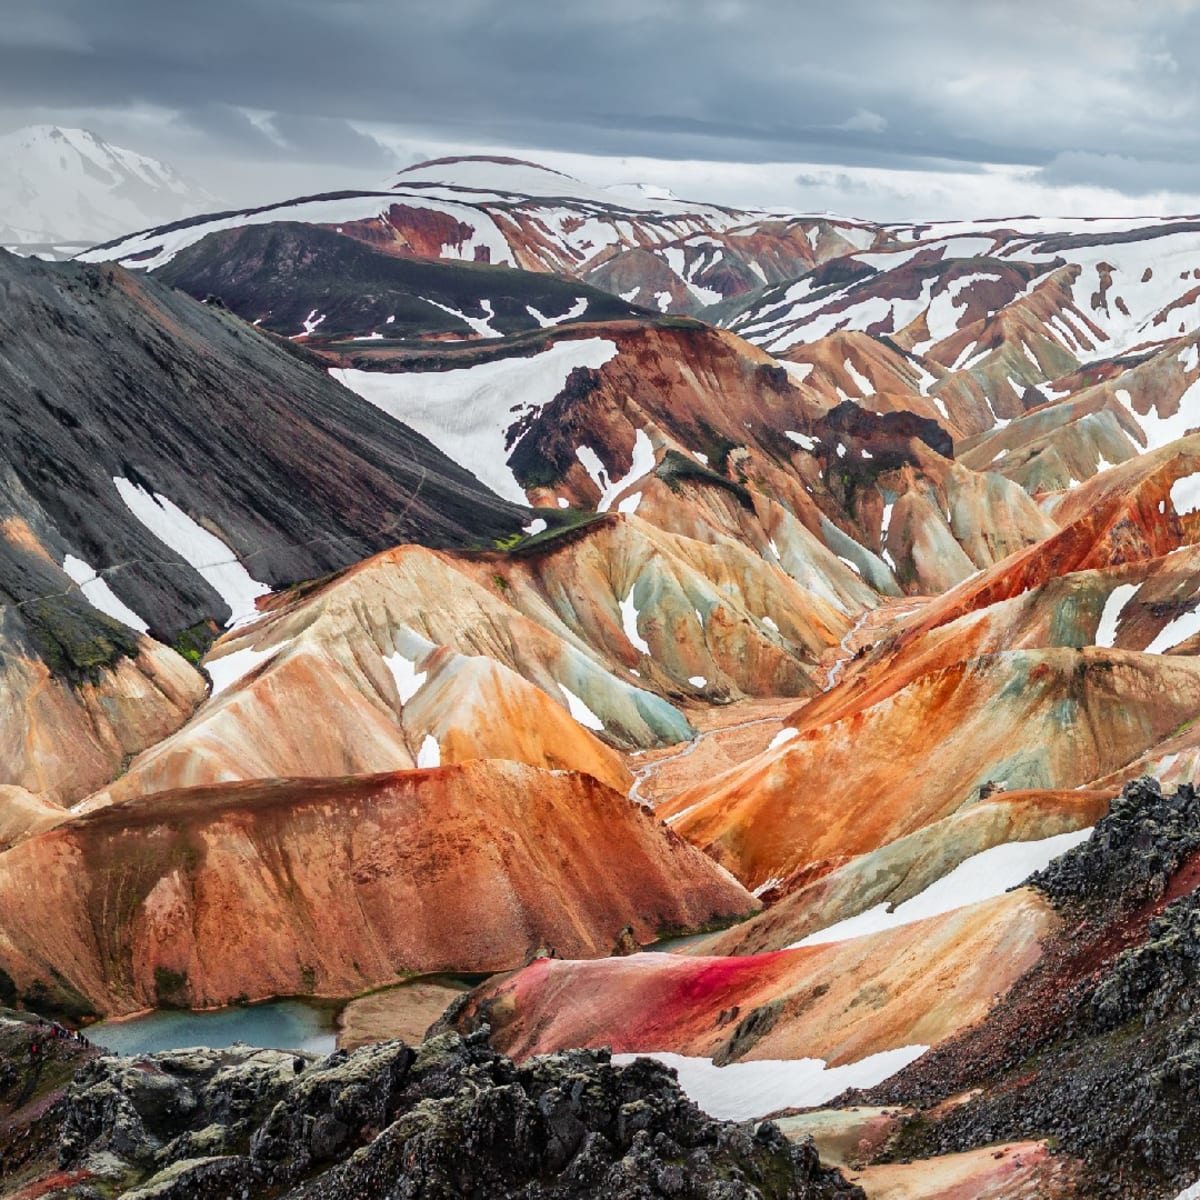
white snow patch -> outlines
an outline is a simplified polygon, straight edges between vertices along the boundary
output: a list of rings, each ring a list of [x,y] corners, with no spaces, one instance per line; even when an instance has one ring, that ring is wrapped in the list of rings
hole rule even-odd
[[[1170,495],[1172,504],[1177,514],[1184,515],[1197,510],[1200,506],[1200,473],[1194,473],[1175,480],[1171,486]]]
[[[665,817],[665,824],[673,824],[681,820],[692,812],[700,807],[704,802],[700,801],[675,814]]]
[[[557,497],[557,505],[559,509],[567,509],[570,504],[569,500],[565,497]]]
[[[849,358],[844,361],[844,367],[859,388],[861,397],[868,397],[875,394],[875,390],[874,386],[869,379],[857,370]]]
[[[838,557],[843,563],[857,574],[861,576],[862,572],[858,564],[843,556],[839,555]]]
[[[326,314],[322,314],[318,315],[318,310],[314,308],[302,322],[302,333],[294,336],[310,336],[316,329],[326,318]]]
[[[1195,342],[1188,346],[1179,354],[1178,359],[1185,372],[1189,372],[1195,371],[1200,364],[1200,349]]]
[[[1108,594],[1095,637],[1095,646],[1109,648],[1114,647],[1118,621],[1126,605],[1139,588],[1137,584],[1121,584]]]
[[[617,506],[617,512],[624,514],[635,514],[642,499],[643,494],[640,490],[631,494],[620,501]]]
[[[279,648],[275,647],[261,652],[250,647],[244,647],[215,659],[205,660],[203,664],[211,680],[212,685],[210,696],[214,697],[226,690],[250,673],[262,662],[274,656]]]
[[[1129,390],[1119,389],[1114,392],[1115,397],[1129,409],[1131,415],[1141,428],[1146,438],[1148,451],[1157,449],[1185,436],[1189,430],[1200,425],[1200,379],[1180,397],[1178,410],[1174,415],[1161,418],[1152,404],[1146,414],[1138,413],[1134,408]]]
[[[768,891],[782,882],[782,877],[776,876],[768,879],[754,889],[752,893],[756,898],[760,897]]]
[[[627,474],[618,480],[610,481],[607,470],[594,450],[587,446],[576,447],[576,455],[601,492],[596,511],[601,512],[608,511],[614,499],[629,485],[654,469],[655,461],[652,442],[644,429],[639,429],[636,434],[631,466]]]
[[[424,684],[428,673],[416,671],[415,662],[398,651],[382,659],[391,672],[402,705],[407,705]]]
[[[506,463],[511,451],[506,445],[507,431],[518,422],[535,415],[561,391],[570,372],[577,367],[599,369],[618,354],[618,346],[607,339],[593,338],[558,342],[533,358],[507,358],[449,371],[390,373],[334,368],[329,374],[379,409],[417,430],[501,497],[524,505],[526,497]]]
[[[1148,645],[1145,652],[1152,654],[1162,654],[1174,646],[1200,632],[1200,603],[1194,611],[1181,613],[1169,622]]]
[[[779,632],[779,628],[776,622],[769,616],[763,616],[761,619],[763,625],[775,632]]]
[[[536,535],[544,531],[547,527],[547,521],[543,518],[536,518],[524,527],[526,533],[531,536]]]
[[[425,302],[446,312],[462,321],[469,326],[471,330],[483,338],[492,338],[503,337],[502,333],[494,329],[490,323],[495,315],[490,299],[483,299],[479,302],[486,315],[482,318],[472,317],[457,309],[426,297],[419,297]]]
[[[800,446],[805,450],[810,452],[815,448],[819,440],[815,437],[797,432],[788,430],[784,431],[787,438]]]
[[[416,764],[417,769],[435,768],[441,765],[440,754],[440,746],[436,738],[431,734],[426,734],[417,755]]]
[[[706,687],[708,682],[706,677],[698,675],[689,677],[689,683],[693,686],[699,688]]]
[[[723,294],[717,290],[705,287],[691,279],[688,284],[689,289],[696,298],[702,305],[709,306],[719,303],[725,298]]]
[[[137,519],[162,542],[179,555],[208,582],[231,610],[231,623],[236,624],[256,616],[255,598],[270,593],[269,586],[252,578],[233,552],[226,544],[195,521],[164,496],[146,492],[126,478],[114,477],[114,483],[123,501]]]
[[[619,608],[624,632],[631,645],[644,654],[650,654],[650,646],[639,632],[637,623],[639,612],[633,600],[632,588],[629,594],[624,600],[619,601]]]
[[[815,368],[815,364],[811,363],[800,363],[784,360],[780,360],[781,364],[796,383],[803,383],[811,374]]]
[[[555,317],[547,317],[531,305],[526,306],[527,311],[538,323],[541,327],[546,328],[577,319],[583,315],[587,308],[589,302],[586,297],[580,297],[565,314]]]
[[[148,633],[149,624],[116,596],[105,579],[101,576],[85,561],[68,553],[64,558],[63,570],[79,587],[83,595],[93,607],[129,627],[143,633]]]
[[[614,1065],[624,1065],[639,1057],[651,1057],[676,1070],[681,1088],[710,1116],[724,1120],[751,1120],[782,1108],[819,1106],[849,1087],[874,1087],[919,1058],[929,1047],[916,1045],[884,1051],[844,1066],[828,1068],[822,1059],[758,1060],[732,1063],[720,1068],[710,1059],[683,1056],[668,1051],[644,1055],[626,1054],[612,1055]]]
[[[966,363],[971,357],[977,346],[977,342],[973,341],[965,346],[952,365],[950,369],[953,371],[957,371],[963,368]]]
[[[783,729],[773,737],[767,748],[768,751],[777,749],[782,746],[793,740],[799,736],[799,730],[793,727],[788,727]]]
[[[566,699],[571,716],[581,725],[594,731],[603,731],[604,727],[603,721],[589,708],[583,700],[560,683],[559,687]]]
[[[703,464],[707,466],[709,463],[709,456],[699,451],[693,451],[694,457]]]
[[[950,421],[951,419],[945,404],[943,400],[937,394],[930,394],[928,398],[935,407],[944,420]]]
[[[1089,828],[1034,841],[1007,843],[991,847],[968,858],[920,893],[893,909],[885,903],[814,933],[786,948],[791,949],[852,939],[903,926],[993,898],[1020,884],[1033,872],[1043,869],[1050,861],[1087,839],[1091,832]]]
[[[894,502],[887,502],[884,506],[881,522],[881,537],[885,537],[889,531],[892,514],[894,507]]]

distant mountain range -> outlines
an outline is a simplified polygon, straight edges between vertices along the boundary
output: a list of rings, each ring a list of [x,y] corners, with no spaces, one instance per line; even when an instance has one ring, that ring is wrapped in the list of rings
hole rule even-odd
[[[87,130],[39,124],[0,136],[0,245],[60,249],[59,254],[136,230],[168,222],[215,206],[216,198],[163,162],[110,143]]]
[[[462,157],[417,164],[400,172],[388,190],[326,193],[256,208],[192,218],[110,241],[87,254],[89,261],[111,260],[150,271],[165,266],[181,251],[213,233],[255,225],[294,223],[322,226],[392,256],[515,267],[525,271],[571,277],[654,312],[695,314],[726,300],[793,279],[820,264],[849,252],[898,244],[895,236],[880,226],[831,216],[733,208],[677,199],[657,187],[598,188],[538,165],[508,158]]]

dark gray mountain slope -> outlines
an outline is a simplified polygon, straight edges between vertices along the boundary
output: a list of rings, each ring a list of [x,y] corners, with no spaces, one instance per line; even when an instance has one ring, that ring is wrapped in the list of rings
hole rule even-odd
[[[376,335],[384,340],[474,336],[470,319],[483,322],[498,334],[509,335],[571,320],[615,320],[640,315],[640,309],[585,283],[510,267],[406,258],[317,226],[283,222],[217,231],[181,251],[154,275],[200,299],[213,294],[237,314],[277,333],[300,334],[307,319],[320,320],[314,332],[319,339]]]
[[[228,313],[121,267],[41,262],[0,253],[0,603],[71,590],[58,566],[68,553],[103,571],[113,591],[147,620],[154,635],[169,640],[202,620],[228,618],[229,607],[197,571],[147,529],[123,500],[114,479],[166,498],[232,549],[253,578],[276,587],[337,570],[396,543],[411,541],[436,546],[488,545],[518,528],[526,511],[500,499],[420,436],[335,383],[306,352],[259,333]],[[77,593],[46,602],[78,621],[105,624]]]

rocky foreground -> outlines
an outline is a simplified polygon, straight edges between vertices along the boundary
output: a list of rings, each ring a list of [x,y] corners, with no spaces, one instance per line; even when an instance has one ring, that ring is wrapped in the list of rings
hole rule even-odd
[[[1129,783],[1089,838],[1028,881],[1051,900],[1064,919],[1060,932],[1048,941],[1038,962],[981,1022],[860,1098],[875,1104],[917,1103],[918,1110],[883,1157],[922,1158],[1017,1141],[1026,1136],[1049,1139],[1060,1155],[1084,1164],[1075,1195],[1108,1200],[1174,1197],[1200,1176],[1200,1141],[1195,1116],[1200,1090],[1200,1021],[1195,1010],[1200,969],[1200,798],[1192,784],[1166,791],[1153,779]]]
[[[648,1059],[615,1068],[604,1051],[572,1051],[515,1064],[488,1048],[485,1031],[465,1039],[447,1032],[414,1048],[396,1040],[321,1058],[238,1046],[225,1050],[194,1049],[130,1058],[107,1057],[72,1042],[51,1041],[38,1062],[28,1054],[40,1027],[15,1015],[0,1022],[4,1059],[0,1072],[0,1181],[12,1199],[128,1197],[132,1200],[221,1200],[256,1197],[303,1200],[595,1197],[698,1200],[816,1200],[864,1196],[835,1170],[823,1167],[810,1140],[791,1144],[771,1122],[736,1124],[711,1120],[683,1095],[671,1070]]]

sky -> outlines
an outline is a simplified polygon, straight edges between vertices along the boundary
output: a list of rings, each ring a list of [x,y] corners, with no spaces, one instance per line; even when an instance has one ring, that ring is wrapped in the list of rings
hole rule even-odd
[[[573,3],[557,0],[368,0],[0,0],[0,131],[43,122],[79,126],[173,164],[226,204],[261,203],[328,189],[380,186],[398,166],[452,153],[504,153],[532,159],[601,184],[642,180],[669,187],[681,196],[734,204],[828,210],[886,221],[1038,214],[1103,215],[1200,211],[1200,96],[1192,63],[1200,49],[1200,0],[648,0]]]

